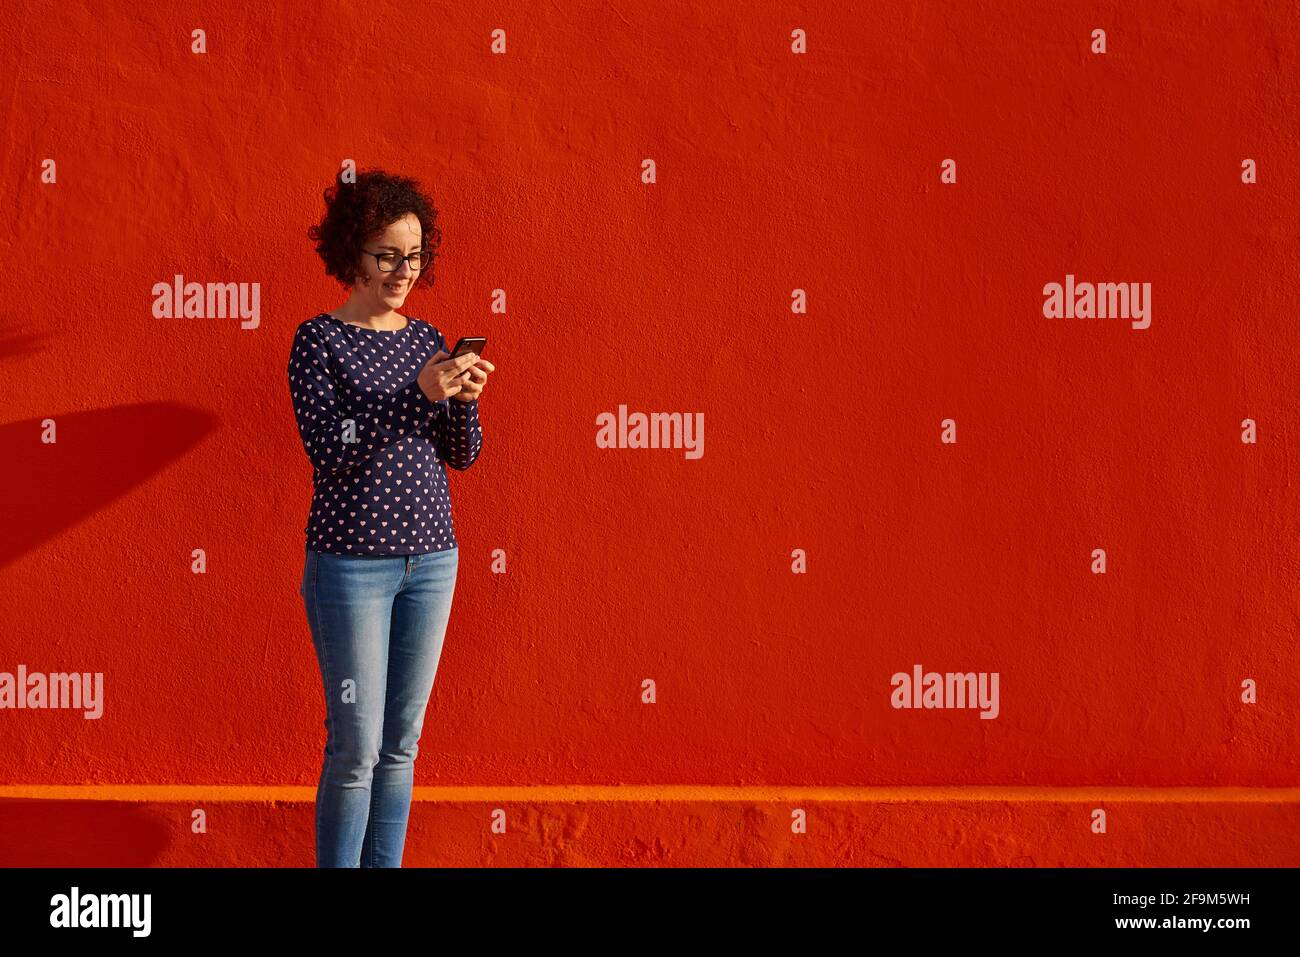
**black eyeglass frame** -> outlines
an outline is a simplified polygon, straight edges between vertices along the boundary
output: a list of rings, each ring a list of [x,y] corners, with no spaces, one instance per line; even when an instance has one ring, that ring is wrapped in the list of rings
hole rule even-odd
[[[375,257],[378,270],[385,273],[392,273],[400,270],[400,262],[404,260],[413,273],[418,273],[428,268],[433,256],[432,250],[424,249],[400,258],[399,254],[389,251],[377,253],[362,250],[363,254]],[[394,265],[392,269],[385,269],[381,261],[382,257],[391,257],[399,255],[399,262]],[[413,265],[411,261],[413,257],[418,257],[420,265]]]

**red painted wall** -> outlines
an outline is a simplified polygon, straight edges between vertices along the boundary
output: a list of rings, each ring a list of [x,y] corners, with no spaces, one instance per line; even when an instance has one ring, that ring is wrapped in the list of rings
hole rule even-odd
[[[736,5],[614,2],[600,5],[509,3],[323,7],[28,5],[1,24],[6,275],[0,329],[5,398],[0,479],[0,671],[104,671],[105,716],[0,710],[0,784],[315,785],[324,741],[322,689],[298,591],[311,472],[293,422],[284,367],[295,326],[343,301],[305,235],[345,159],[421,178],[441,208],[437,284],[405,305],[449,337],[486,334],[496,371],[483,398],[484,452],[450,483],[462,557],[452,619],[416,765],[416,785],[612,784],[1298,786],[1300,521],[1293,476],[1300,424],[1297,408],[1297,12],[1292,6],[1227,3]],[[919,662],[928,670],[999,672],[1001,715],[890,708],[890,676]],[[1152,283],[1152,324],[1044,318],[1042,287],[1076,279]],[[597,449],[595,415],[618,409],[705,413],[705,452]],[[187,281],[260,283],[259,327],[228,319],[153,319],[151,287],[182,273]],[[1296,806],[1258,826],[1297,864]],[[1045,827],[1038,854],[1081,840]],[[808,54],[790,53],[793,28],[807,30]],[[190,53],[191,29],[207,31],[207,54]],[[807,290],[808,314],[791,313],[791,290]],[[488,52],[496,27],[507,30],[507,55]],[[1090,573],[1092,549],[1106,549],[1108,573]],[[807,550],[808,574],[790,573],[794,548]],[[939,442],[943,419],[957,420],[957,444]],[[508,293],[507,315],[488,311],[495,288]],[[193,548],[207,551],[207,574],[190,573]],[[957,184],[939,182],[944,159],[957,160]],[[1095,27],[1108,33],[1104,56],[1088,50]],[[1258,184],[1241,183],[1243,159],[1258,163]],[[508,573],[491,573],[492,550],[505,549]],[[657,704],[640,702],[643,679],[657,682]],[[44,420],[57,422],[57,445],[40,443]],[[1245,678],[1258,682],[1258,703],[1240,701]],[[653,186],[639,181],[645,157],[658,164]],[[1257,421],[1258,443],[1240,441],[1245,418]],[[40,182],[44,159],[57,161],[57,183]]]

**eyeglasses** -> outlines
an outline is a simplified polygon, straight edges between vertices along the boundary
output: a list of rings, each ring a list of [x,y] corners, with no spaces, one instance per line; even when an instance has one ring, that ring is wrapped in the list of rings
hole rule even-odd
[[[404,257],[398,253],[392,252],[374,253],[362,250],[365,254],[373,256],[376,260],[379,270],[386,273],[395,272],[400,268],[400,263],[404,260],[413,272],[418,272],[428,267],[433,255],[432,251],[426,250],[416,252]]]

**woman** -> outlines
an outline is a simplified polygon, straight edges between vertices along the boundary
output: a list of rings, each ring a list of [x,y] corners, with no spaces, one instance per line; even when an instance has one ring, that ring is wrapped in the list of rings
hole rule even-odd
[[[325,190],[325,218],[308,232],[329,273],[352,291],[343,305],[299,324],[292,345],[287,375],[298,430],[313,468],[313,499],[306,529],[305,563],[300,590],[325,689],[327,737],[316,802],[315,831],[317,867],[400,867],[410,809],[414,759],[450,613],[459,557],[444,463],[462,472],[475,462],[483,445],[478,406],[493,365],[472,353],[450,360],[443,335],[430,324],[397,314],[413,287],[433,284],[432,263],[442,236],[435,224],[437,211],[415,180],[366,170]]]

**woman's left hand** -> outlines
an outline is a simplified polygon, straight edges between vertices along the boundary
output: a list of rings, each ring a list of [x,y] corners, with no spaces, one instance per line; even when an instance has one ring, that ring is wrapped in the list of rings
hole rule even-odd
[[[495,370],[495,366],[489,361],[481,357],[460,377],[461,391],[454,394],[451,398],[466,402],[474,401],[479,398],[487,382],[488,374]]]

